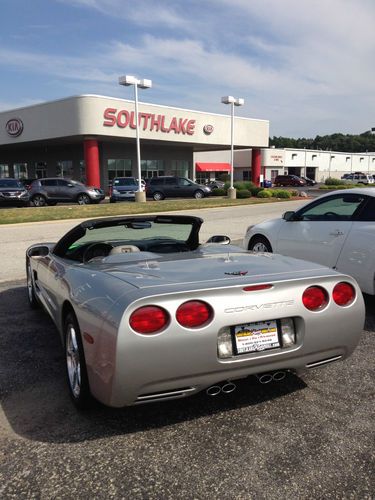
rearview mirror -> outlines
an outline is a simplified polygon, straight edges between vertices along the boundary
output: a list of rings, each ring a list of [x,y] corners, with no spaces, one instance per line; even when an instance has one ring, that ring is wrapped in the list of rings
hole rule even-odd
[[[125,224],[126,229],[127,228],[136,229],[147,229],[152,227],[152,226],[150,221],[137,221],[133,222],[130,222]]]

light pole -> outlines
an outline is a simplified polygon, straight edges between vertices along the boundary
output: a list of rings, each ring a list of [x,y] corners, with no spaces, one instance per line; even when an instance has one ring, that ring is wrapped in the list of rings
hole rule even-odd
[[[222,103],[231,105],[231,160],[230,183],[230,187],[228,190],[228,198],[235,199],[236,197],[236,190],[233,185],[234,161],[234,106],[242,106],[245,102],[243,98],[235,98],[232,96],[224,96],[221,100]]]
[[[138,102],[138,87],[142,89],[152,88],[152,81],[147,79],[137,79],[136,77],[128,75],[119,77],[119,84],[126,86],[134,86],[135,115],[136,137],[137,165],[138,187],[138,191],[135,192],[135,202],[146,202],[146,193],[142,190],[141,177],[141,161],[140,150],[139,127]]]

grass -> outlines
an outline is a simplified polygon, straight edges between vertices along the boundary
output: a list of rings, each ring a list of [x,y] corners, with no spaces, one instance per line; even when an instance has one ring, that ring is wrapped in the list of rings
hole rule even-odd
[[[271,203],[278,201],[288,201],[288,199],[259,199],[254,197],[247,199],[233,199],[212,197],[199,200],[194,200],[178,199],[158,201],[147,201],[146,203],[124,202],[112,204],[107,203],[79,206],[81,205],[67,205],[61,204],[57,206],[37,208],[36,207],[0,209],[0,224],[11,224],[37,222],[70,219],[85,219],[110,216],[166,212],[172,211],[193,210],[208,208]]]

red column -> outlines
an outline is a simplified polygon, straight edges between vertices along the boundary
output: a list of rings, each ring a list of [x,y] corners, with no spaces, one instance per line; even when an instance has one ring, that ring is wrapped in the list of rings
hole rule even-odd
[[[261,150],[257,148],[257,149],[252,148],[252,181],[255,185],[259,187],[260,185],[261,163]]]
[[[99,153],[98,144],[97,140],[91,139],[84,139],[84,155],[86,175],[86,184],[89,186],[100,187],[100,176],[99,157]]]

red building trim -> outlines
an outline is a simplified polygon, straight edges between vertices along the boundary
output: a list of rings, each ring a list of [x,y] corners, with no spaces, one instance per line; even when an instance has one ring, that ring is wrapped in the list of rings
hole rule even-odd
[[[261,150],[258,148],[254,149],[252,149],[252,181],[255,185],[259,187],[260,186],[261,164]]]
[[[86,184],[89,186],[100,187],[100,177],[99,154],[98,141],[93,139],[84,139],[84,155],[86,174]]]

